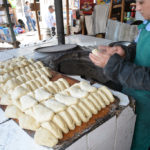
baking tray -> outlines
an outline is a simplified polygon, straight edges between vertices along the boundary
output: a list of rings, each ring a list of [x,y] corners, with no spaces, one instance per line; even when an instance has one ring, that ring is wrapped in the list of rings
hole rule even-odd
[[[63,139],[59,140],[59,143],[55,146],[52,148],[55,150],[63,150],[65,149],[76,141],[80,138],[86,134],[90,132],[101,125],[102,124],[114,116],[115,116],[117,111],[119,107],[119,100],[118,98],[114,96],[115,97],[115,101],[105,108],[98,112],[98,114],[92,116],[92,118],[86,123],[82,123],[82,125],[80,126],[76,126],[76,128],[68,133],[66,134],[64,134]],[[58,73],[54,71],[51,71],[53,76],[51,80],[51,81],[55,81],[59,79],[60,78],[64,78],[68,81],[70,85],[72,85],[79,82],[79,81],[66,76],[62,74]],[[24,130],[32,137],[34,137],[35,132],[29,130],[23,129]],[[0,105],[0,106],[5,112],[6,107],[7,106]],[[18,120],[14,119],[13,120],[18,124]]]

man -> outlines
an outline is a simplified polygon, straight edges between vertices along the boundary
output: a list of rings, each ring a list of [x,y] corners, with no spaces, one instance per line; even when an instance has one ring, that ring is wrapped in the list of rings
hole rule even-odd
[[[26,19],[27,21],[28,30],[31,31],[31,30],[30,23],[34,31],[36,31],[33,21],[31,17],[32,13],[30,9],[30,5],[28,1],[26,1],[25,4],[24,10]]]
[[[107,77],[114,82],[119,83],[123,86],[123,92],[128,95],[134,97],[136,101],[136,108],[137,118],[136,122],[134,135],[132,145],[132,150],[148,150],[150,147],[150,117],[149,113],[150,109],[150,0],[136,0],[136,10],[139,11],[146,20],[138,27],[140,32],[136,40],[136,44],[133,44],[127,47],[123,46],[113,46],[115,47],[99,46],[100,50],[95,54],[90,54],[89,56],[93,63],[98,66],[104,68],[104,72]]]
[[[50,33],[47,33],[53,36],[55,35],[55,27],[56,25],[55,14],[53,6],[49,6],[48,9],[48,14],[45,19],[46,24],[47,26],[47,30],[49,31],[46,31]]]

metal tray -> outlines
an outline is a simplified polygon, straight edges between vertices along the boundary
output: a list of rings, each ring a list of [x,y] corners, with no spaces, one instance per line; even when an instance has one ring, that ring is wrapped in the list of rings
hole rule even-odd
[[[35,49],[34,51],[42,53],[55,53],[69,51],[74,49],[78,46],[75,44],[66,44],[62,45],[58,45],[45,47],[40,47]]]
[[[128,41],[117,41],[119,42],[114,42],[109,44],[109,46],[113,47],[114,46],[119,45],[117,46],[121,45],[125,46],[129,46],[132,42]]]

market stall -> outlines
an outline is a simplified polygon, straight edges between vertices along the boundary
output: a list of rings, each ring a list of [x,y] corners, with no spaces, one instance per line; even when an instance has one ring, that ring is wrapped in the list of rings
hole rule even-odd
[[[113,91],[113,96],[115,100],[111,102],[107,101],[107,105],[105,104],[106,107],[100,109],[99,106],[100,99],[94,98],[96,99],[86,100],[86,95],[83,101],[79,101],[79,104],[69,104],[65,103],[66,105],[62,107],[58,107],[58,103],[56,108],[63,108],[61,112],[54,113],[54,115],[59,114],[67,124],[67,128],[62,128],[63,126],[59,126],[57,118],[54,117],[51,121],[55,122],[56,126],[62,131],[58,133],[64,132],[62,137],[58,140],[56,140],[56,137],[52,134],[52,130],[43,125],[42,130],[47,132],[47,137],[52,136],[51,140],[45,143],[48,146],[53,146],[53,149],[95,149],[99,149],[100,146],[102,150],[109,149],[119,149],[124,146],[125,150],[130,149],[134,127],[135,119],[136,117],[133,110],[134,105],[129,104],[128,98],[120,93]],[[65,89],[71,89],[72,85],[76,84],[78,89],[82,83],[84,84],[83,79],[81,80],[80,76],[75,79],[73,79],[67,76],[51,70],[44,68],[45,65],[48,66],[51,64],[47,64],[42,60],[46,60],[50,58],[50,54],[46,53],[41,53],[33,51],[40,46],[35,46],[33,47],[22,48],[18,49],[9,51],[6,53],[1,52],[1,61],[5,56],[6,62],[1,63],[1,65],[5,64],[5,66],[10,63],[14,66],[16,65],[18,71],[13,70],[8,73],[14,76],[14,74],[10,72],[18,72],[17,78],[21,82],[18,86],[13,84],[16,88],[13,90],[8,84],[9,90],[12,90],[12,92],[19,87],[27,88],[27,86],[31,86],[30,91],[32,97],[32,93],[36,93],[38,83],[34,86],[33,86],[36,79],[38,78],[39,84],[43,84],[43,89],[48,95],[46,96],[54,95],[55,98],[49,97],[49,99],[58,99],[55,101],[63,103],[62,99],[59,99],[60,93],[50,93],[57,89],[63,93],[63,95],[67,94]],[[3,120],[3,122],[0,126],[0,131],[5,131],[7,128],[6,124],[10,124],[8,132],[10,132],[9,142],[7,146],[10,146],[16,148],[23,147],[19,143],[23,140],[25,149],[30,149],[34,147],[35,150],[42,149],[49,149],[46,147],[37,146],[32,139],[34,137],[36,142],[42,146],[44,141],[40,140],[36,137],[45,136],[42,132],[41,134],[41,129],[37,123],[37,126],[33,126],[34,122],[29,126],[26,124],[24,118],[22,121],[18,118],[20,124],[16,126],[13,121],[8,122]],[[69,36],[66,40],[66,43],[70,44],[77,43],[82,44],[87,47],[79,50],[80,52],[74,49],[77,53],[73,55],[80,56],[82,50],[86,58],[86,54],[93,48],[88,46],[94,46],[92,40],[96,41],[97,45],[101,43],[106,44],[110,43],[112,41],[83,36],[77,36],[76,40]],[[73,126],[69,126],[68,122],[63,117],[64,108],[67,105],[68,114],[71,108],[76,110],[75,111],[81,118],[78,121],[82,118],[83,119],[80,124]],[[11,107],[12,106],[2,106],[3,110],[6,108],[5,112],[9,118],[15,118],[15,113],[10,113]],[[87,81],[86,86],[88,85],[90,90],[96,90],[96,91],[101,89],[101,85],[96,82],[91,86]],[[93,106],[97,108],[90,111],[86,108],[81,103],[93,102],[91,104],[97,103],[98,104]],[[36,102],[35,106],[41,105],[45,107],[44,103],[48,100],[43,98],[43,94],[41,101]],[[21,78],[29,75],[28,77],[29,79],[32,73],[32,79],[28,81],[21,81]],[[23,56],[29,59],[29,58],[33,58],[35,61],[27,60],[23,57],[11,59],[7,61],[7,59],[14,57]],[[38,117],[34,117],[41,123],[43,117],[43,113],[40,113]],[[13,136],[16,136],[14,131],[18,130],[16,133],[19,138],[13,145]],[[18,109],[21,109],[21,114],[27,109],[21,103],[22,107],[20,108],[15,105]],[[57,40],[49,42],[44,46],[52,46],[51,43],[57,44]],[[81,96],[77,94],[79,92],[75,92],[75,95],[70,95],[70,99],[72,97],[76,99],[76,95]],[[29,141],[21,138],[23,137],[28,137],[28,136],[32,137]],[[92,114],[89,119],[85,118],[84,114],[88,115],[86,114]],[[86,93],[87,87],[83,89],[84,86],[79,90]],[[9,81],[14,81],[13,76],[6,82],[8,82],[4,87],[9,83]],[[58,53],[61,56],[66,55],[62,51]],[[80,38],[86,40],[79,43],[78,41]],[[29,73],[20,73],[21,70],[27,71]],[[24,130],[27,135],[23,135],[23,130],[24,128],[28,130]],[[5,148],[5,140],[1,143]],[[43,67],[43,64],[37,60],[41,60],[45,64]],[[85,110],[79,113],[79,108]],[[23,101],[23,94],[20,102],[24,102]],[[2,134],[3,136],[1,139],[8,135]],[[55,108],[52,107],[47,109],[51,110]],[[6,99],[0,97],[4,100],[3,105]],[[47,85],[48,83],[48,88],[44,89]],[[49,117],[46,120],[50,122]],[[38,129],[35,134],[35,128]],[[41,69],[40,74],[37,72]],[[28,96],[26,92],[24,96]],[[13,130],[10,127],[12,124]],[[35,70],[30,71],[31,68]],[[94,97],[94,92],[93,94],[89,91]],[[26,121],[31,123],[28,119]],[[21,131],[19,125],[22,127]],[[74,119],[72,115],[71,119]],[[49,107],[53,105],[52,103]],[[131,137],[127,139],[126,137]],[[17,93],[21,94],[22,92]],[[20,67],[18,66],[20,63]],[[48,70],[46,72],[44,70]],[[32,72],[36,72],[35,74]],[[48,76],[45,78],[44,76]],[[44,82],[48,82],[47,84]],[[40,92],[39,90],[37,94]],[[132,100],[129,102],[133,102]],[[96,113],[94,116],[94,112]],[[0,113],[1,115],[4,113]],[[80,115],[84,115],[82,117]],[[88,104],[84,105],[87,106]],[[35,76],[36,74],[37,78]]]

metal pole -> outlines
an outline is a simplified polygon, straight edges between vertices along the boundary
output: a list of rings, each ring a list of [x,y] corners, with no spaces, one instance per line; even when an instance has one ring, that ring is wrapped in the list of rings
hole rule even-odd
[[[38,14],[36,6],[36,0],[34,0],[34,7],[36,15],[36,19],[38,31],[39,40],[42,40],[41,36],[40,29],[39,21]]]
[[[67,35],[70,35],[70,31],[69,20],[69,0],[66,0],[66,9],[67,21]]]
[[[64,28],[63,16],[62,1],[63,0],[54,0],[55,7],[56,17],[57,32],[58,42],[59,45],[64,44],[65,44]]]
[[[10,16],[9,11],[7,0],[4,0],[4,5],[6,9],[6,12],[9,25],[12,39],[13,44],[15,48],[17,48],[19,43],[16,41],[16,37],[14,32],[13,27]]]

